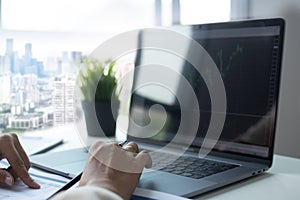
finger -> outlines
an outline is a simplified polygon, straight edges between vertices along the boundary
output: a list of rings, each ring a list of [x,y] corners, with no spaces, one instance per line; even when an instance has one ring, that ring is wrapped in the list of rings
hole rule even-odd
[[[22,159],[18,153],[18,152],[13,144],[7,144],[7,152],[6,150],[5,156],[9,162],[11,166],[14,173],[28,186],[36,189],[41,187],[36,183],[34,181],[30,176],[25,165],[25,164]]]
[[[14,144],[20,156],[24,163],[27,170],[30,168],[30,162],[28,157],[26,153],[21,145],[17,135],[16,134],[12,134],[14,140]]]
[[[7,171],[3,169],[0,169],[0,183],[3,183],[9,186],[12,186],[14,183],[14,178],[12,174],[11,174]]]
[[[136,157],[135,157],[138,162],[138,163],[142,164],[142,167],[151,168],[152,166],[152,161],[151,157],[147,151],[144,150],[142,151],[139,153],[138,153]]]
[[[139,151],[138,145],[134,142],[130,142],[123,147],[123,148],[128,151],[131,152],[136,153],[140,152]]]
[[[14,170],[13,169],[11,165],[10,168],[9,166],[6,170],[14,177],[14,179],[18,178],[18,176]]]

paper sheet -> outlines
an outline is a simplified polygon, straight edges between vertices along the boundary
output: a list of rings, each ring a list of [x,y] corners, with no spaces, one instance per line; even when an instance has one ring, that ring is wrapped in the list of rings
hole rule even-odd
[[[22,181],[18,179],[12,187],[8,187],[4,185],[1,185],[0,190],[0,199],[10,200],[14,199],[31,200],[36,200],[45,199],[49,197],[55,192],[69,181],[70,180],[59,176],[39,171],[34,169],[30,169],[29,171],[31,176],[32,176],[37,183],[41,185],[41,189],[31,189],[22,182]]]

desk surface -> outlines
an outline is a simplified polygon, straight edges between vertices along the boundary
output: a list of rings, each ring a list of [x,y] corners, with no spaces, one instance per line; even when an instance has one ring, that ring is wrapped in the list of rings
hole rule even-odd
[[[244,199],[253,199],[257,200],[262,199],[300,199],[300,159],[277,155],[275,155],[272,168],[267,172],[261,175],[239,182],[194,198],[197,199]],[[75,126],[68,125],[47,130],[39,130],[25,134],[30,135],[37,135],[39,136],[44,135],[48,137],[60,137],[64,139],[64,144],[51,151],[59,151],[89,145],[100,138],[94,137],[89,137],[85,135],[79,134]]]
[[[244,199],[242,200],[253,199],[257,200],[264,199],[279,199],[277,200],[286,199],[300,199],[300,159],[291,158],[285,156],[275,155],[273,165],[269,171],[261,175],[233,184],[217,190],[200,196],[194,199]]]

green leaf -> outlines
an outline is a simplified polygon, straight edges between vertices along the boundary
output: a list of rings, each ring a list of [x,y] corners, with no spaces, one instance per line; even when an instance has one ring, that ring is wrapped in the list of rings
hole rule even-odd
[[[78,65],[80,69],[78,70],[80,78],[81,86],[81,90],[83,97],[83,101],[90,101],[94,100],[96,101],[109,100],[118,96],[115,91],[117,87],[117,79],[115,76],[114,68],[116,61],[110,61],[102,62],[96,59],[89,57],[84,57]]]

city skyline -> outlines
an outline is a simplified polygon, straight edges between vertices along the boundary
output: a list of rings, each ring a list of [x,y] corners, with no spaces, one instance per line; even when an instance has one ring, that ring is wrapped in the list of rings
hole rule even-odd
[[[17,130],[22,131],[44,127],[49,127],[74,121],[75,117],[73,109],[74,101],[74,95],[73,93],[75,86],[76,62],[82,57],[82,53],[77,51],[69,51],[71,52],[62,51],[59,57],[49,57],[45,61],[41,61],[33,56],[32,51],[34,47],[33,43],[28,42],[24,44],[24,53],[22,56],[14,47],[14,38],[6,38],[6,43],[4,53],[0,55],[0,132],[8,132]]]
[[[6,44],[2,54],[0,54],[0,75],[1,75],[9,70],[13,75],[18,73],[23,74],[35,74],[39,77],[57,75],[67,73],[71,73],[69,74],[75,73],[76,69],[75,65],[78,60],[82,55],[82,52],[78,51],[61,51],[59,56],[49,56],[43,59],[40,59],[33,56],[33,50],[34,46],[29,42],[23,44],[24,51],[23,55],[16,51],[14,47],[14,38],[6,38]]]

